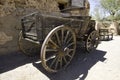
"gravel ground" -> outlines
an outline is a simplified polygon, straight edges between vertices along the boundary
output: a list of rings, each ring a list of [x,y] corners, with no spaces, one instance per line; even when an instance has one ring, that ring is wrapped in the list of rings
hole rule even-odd
[[[39,57],[35,57],[31,58],[25,56],[19,52],[17,53],[11,54],[13,55],[8,55],[0,56],[0,80],[120,80],[120,57],[119,59],[120,53],[120,37],[118,36],[114,36],[114,39],[110,41],[102,41],[99,45],[96,51],[92,52],[89,54],[85,54],[84,50],[78,48],[75,56],[70,65],[64,70],[57,73],[52,73],[52,74],[45,71],[42,66],[40,62]]]

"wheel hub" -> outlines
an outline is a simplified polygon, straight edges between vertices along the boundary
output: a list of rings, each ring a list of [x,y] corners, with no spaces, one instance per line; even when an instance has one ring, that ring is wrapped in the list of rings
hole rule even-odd
[[[59,49],[58,55],[62,57],[65,56],[66,53],[69,53],[69,49],[70,48],[66,47],[62,49]]]

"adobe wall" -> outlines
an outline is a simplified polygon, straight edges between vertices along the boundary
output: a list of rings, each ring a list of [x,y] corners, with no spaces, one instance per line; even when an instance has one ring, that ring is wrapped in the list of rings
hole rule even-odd
[[[7,54],[15,52],[19,50],[18,45],[18,35],[20,31],[21,28],[20,19],[23,15],[28,14],[35,11],[46,11],[51,12],[55,11],[59,12],[59,10],[57,2],[54,0],[0,0],[0,55],[5,54]]]

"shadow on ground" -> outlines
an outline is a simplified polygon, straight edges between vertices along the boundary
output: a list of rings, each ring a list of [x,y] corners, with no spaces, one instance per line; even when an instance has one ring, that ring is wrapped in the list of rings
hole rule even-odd
[[[42,65],[39,63],[34,62],[33,65],[34,66],[44,74],[48,77],[51,79],[49,80],[73,80],[78,79],[76,80],[80,79],[78,80],[84,80],[86,77],[88,73],[88,72],[92,66],[93,66],[99,61],[103,62],[107,59],[105,58],[104,57],[106,53],[107,52],[103,51],[97,50],[89,54],[85,54],[85,53],[78,50],[77,49],[77,53],[74,58],[70,64],[66,69],[56,73],[49,73],[44,70],[46,69],[43,69]]]
[[[12,53],[8,55],[1,55],[0,58],[0,73],[3,73],[11,70],[26,64],[29,63],[31,63],[37,61],[39,56],[37,57],[28,57],[24,55],[24,54],[20,52],[15,52],[17,53]]]
[[[88,72],[90,69],[91,68],[99,61],[103,62],[106,58],[104,58],[104,57],[106,53],[107,52],[103,51],[97,50],[89,54],[87,54],[78,49],[77,52],[69,66],[64,70],[61,71],[56,73],[50,73],[46,71],[45,70],[42,66],[41,63],[37,63],[39,60],[39,56],[35,57],[28,57],[19,52],[17,53],[15,53],[13,54],[0,56],[0,73],[3,73],[11,70],[26,64],[28,63],[32,63],[34,67],[35,67],[48,77],[49,77],[50,80],[74,80],[78,78],[80,79],[78,80],[84,80],[88,74]]]

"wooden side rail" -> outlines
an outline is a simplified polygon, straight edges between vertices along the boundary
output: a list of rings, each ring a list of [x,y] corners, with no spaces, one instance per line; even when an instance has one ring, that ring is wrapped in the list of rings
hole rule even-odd
[[[99,29],[99,33],[101,41],[102,40],[112,40],[113,38],[113,33],[110,32],[109,29]]]

